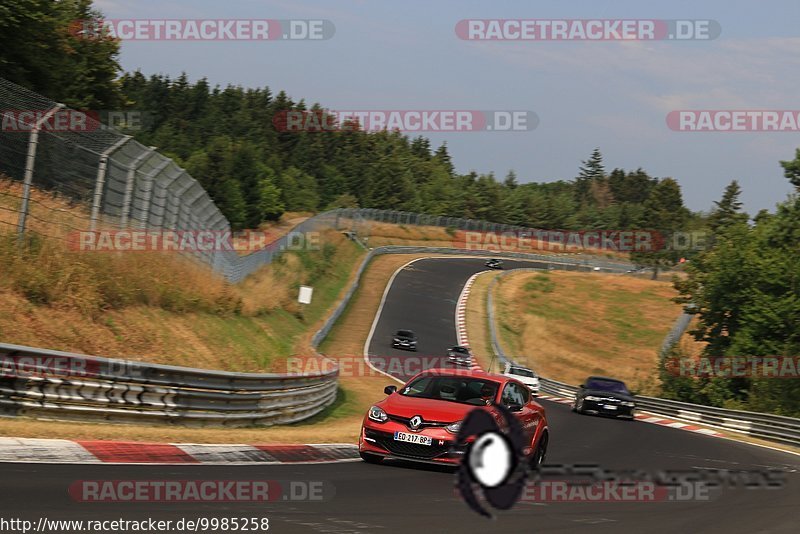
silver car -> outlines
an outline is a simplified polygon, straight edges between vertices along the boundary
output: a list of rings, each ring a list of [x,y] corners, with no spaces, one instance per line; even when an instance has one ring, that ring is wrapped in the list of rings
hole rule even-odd
[[[454,346],[448,349],[448,361],[453,364],[459,366],[470,366],[472,363],[472,356],[469,348],[462,346]]]

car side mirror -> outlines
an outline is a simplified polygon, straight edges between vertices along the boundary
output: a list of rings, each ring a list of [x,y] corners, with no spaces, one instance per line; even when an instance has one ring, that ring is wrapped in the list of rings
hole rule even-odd
[[[523,408],[523,406],[519,404],[511,404],[506,407],[512,412],[518,412],[522,410]]]
[[[393,385],[389,385],[384,388],[384,392],[386,395],[390,395],[395,392],[397,391],[397,386]]]

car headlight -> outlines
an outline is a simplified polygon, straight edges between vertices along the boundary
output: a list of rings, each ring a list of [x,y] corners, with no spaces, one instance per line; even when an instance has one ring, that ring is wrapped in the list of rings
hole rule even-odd
[[[585,397],[585,400],[592,401],[594,402],[602,400],[602,398],[601,397],[593,396],[590,395],[590,396]]]
[[[449,432],[453,434],[457,434],[459,432],[462,421],[457,421],[446,426],[445,429]]]
[[[622,405],[628,407],[634,407],[635,405],[635,403],[633,402],[626,401],[622,402]]]
[[[372,406],[368,412],[368,418],[373,421],[381,423],[386,422],[388,419],[386,412],[381,408],[377,406]]]

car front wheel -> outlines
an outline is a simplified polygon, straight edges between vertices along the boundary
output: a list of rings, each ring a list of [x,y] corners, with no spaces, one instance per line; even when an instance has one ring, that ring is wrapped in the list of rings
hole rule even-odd
[[[544,463],[546,456],[548,441],[548,434],[544,433],[540,439],[539,443],[536,448],[535,452],[531,455],[530,462],[530,468],[533,470],[537,470]]]

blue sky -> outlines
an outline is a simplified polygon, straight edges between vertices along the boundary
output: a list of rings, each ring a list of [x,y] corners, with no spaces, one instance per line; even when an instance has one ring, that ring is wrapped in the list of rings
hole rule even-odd
[[[218,42],[134,41],[122,43],[121,64],[124,69],[177,76],[184,70],[193,81],[205,75],[212,84],[268,87],[335,109],[424,109],[533,110],[540,119],[539,127],[529,132],[427,133],[435,146],[446,141],[459,171],[495,172],[500,178],[513,168],[522,182],[571,179],[595,146],[600,147],[607,168],[644,169],[654,176],[676,178],[682,186],[685,203],[693,210],[708,210],[732,178],[740,180],[746,209],[752,214],[785,199],[791,189],[777,161],[791,159],[800,142],[800,134],[785,132],[675,132],[666,127],[666,113],[678,109],[800,109],[797,96],[800,79],[799,3],[791,0],[758,2],[719,0],[701,2],[581,1],[393,1],[341,0],[337,1],[263,0],[94,0],[108,18],[217,18],[328,19],[337,27],[333,39],[322,41]],[[723,32],[717,40],[684,42],[479,42],[458,40],[453,29],[458,20],[472,18],[599,18],[712,19],[719,22]]]

